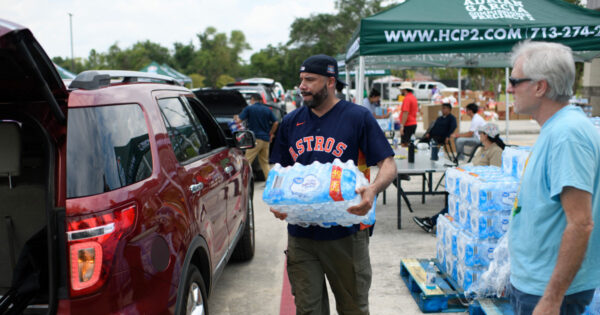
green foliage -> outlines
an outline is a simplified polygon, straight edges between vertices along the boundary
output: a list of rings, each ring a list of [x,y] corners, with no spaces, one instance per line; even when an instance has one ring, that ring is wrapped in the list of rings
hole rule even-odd
[[[192,85],[194,88],[205,87],[205,82],[204,84],[205,77],[199,74],[195,73],[191,74],[189,76],[192,80]]]
[[[230,76],[225,74],[220,74],[222,75],[219,75],[216,81],[215,86],[217,88],[221,88],[226,85],[226,84],[235,82],[235,80],[234,78]]]
[[[270,77],[280,82],[288,89],[298,84],[298,71],[301,64],[308,57],[315,54],[325,54],[333,56],[344,52],[353,33],[357,28],[361,18],[369,16],[382,10],[382,0],[336,0],[337,14],[316,14],[306,18],[297,18],[291,25],[289,40],[285,45],[280,44],[276,47],[271,45],[252,55],[250,69],[256,74]]]

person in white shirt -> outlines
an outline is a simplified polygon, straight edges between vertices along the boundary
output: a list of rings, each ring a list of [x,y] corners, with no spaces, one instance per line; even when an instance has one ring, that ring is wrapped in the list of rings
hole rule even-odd
[[[465,145],[473,146],[477,146],[480,142],[478,130],[485,125],[485,121],[478,113],[479,108],[477,104],[471,103],[466,106],[466,114],[473,119],[472,120],[471,125],[469,131],[462,133],[455,134],[452,136],[455,141],[456,151],[458,159],[464,158],[464,149]]]

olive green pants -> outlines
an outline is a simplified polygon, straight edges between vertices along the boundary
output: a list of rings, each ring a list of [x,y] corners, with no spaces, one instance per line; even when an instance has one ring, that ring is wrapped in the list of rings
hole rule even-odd
[[[325,281],[325,276],[335,297],[337,312],[341,315],[362,315],[369,314],[368,305],[368,294],[370,287],[372,274],[369,255],[369,233],[367,229],[341,239],[324,241],[295,237],[288,235],[287,270],[295,301],[297,315],[330,315],[328,297]]]

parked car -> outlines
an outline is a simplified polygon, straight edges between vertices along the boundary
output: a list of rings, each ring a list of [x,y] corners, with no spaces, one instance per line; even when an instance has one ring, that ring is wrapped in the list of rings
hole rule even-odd
[[[149,73],[124,71],[88,71],[78,74],[67,90],[50,60],[28,29],[0,19],[0,150],[0,215],[3,219],[0,231],[0,313],[103,314],[207,314],[207,301],[228,259],[250,260],[254,254],[253,178],[242,150],[254,146],[254,135],[247,131],[238,131],[228,138],[212,116],[192,92],[168,77]]]
[[[226,135],[232,136],[231,126],[235,124],[234,115],[239,115],[248,104],[244,96],[237,90],[209,89],[194,89],[193,92],[195,95],[215,118]],[[236,126],[233,131],[237,130],[241,127]]]
[[[243,94],[249,103],[249,94],[254,93],[260,94],[263,98],[263,103],[278,108],[282,112],[284,117],[287,112],[283,97],[277,97],[275,90],[276,89],[275,80],[264,78],[250,78],[237,82],[228,84],[222,89],[237,89]],[[277,117],[277,113],[275,113]]]
[[[424,101],[426,102],[431,100],[432,95],[432,91],[435,86],[439,91],[448,87],[441,82],[429,81],[426,82],[414,82],[413,84],[414,90],[414,94],[418,101]]]
[[[226,134],[231,134],[230,126],[234,121],[233,115],[239,115],[248,104],[251,93],[244,90],[241,90],[244,94],[240,93],[239,90],[215,89],[198,89],[193,91],[196,96],[208,109],[216,118],[219,123]],[[253,176],[256,181],[262,181],[266,180],[257,159],[255,159],[252,164]],[[274,114],[280,123],[284,114],[278,107],[267,105]]]

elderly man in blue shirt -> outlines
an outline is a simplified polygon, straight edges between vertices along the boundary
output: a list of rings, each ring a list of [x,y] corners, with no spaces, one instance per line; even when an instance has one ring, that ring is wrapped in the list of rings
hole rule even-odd
[[[593,125],[580,108],[569,104],[575,77],[575,69],[571,49],[561,44],[527,41],[516,46],[513,52],[513,68],[508,91],[514,95],[516,113],[532,115],[542,129],[525,166],[509,230],[509,247],[511,262],[511,302],[517,314],[581,314],[592,299],[595,287],[600,287],[600,228],[594,226],[594,222],[600,222],[600,138]]]

